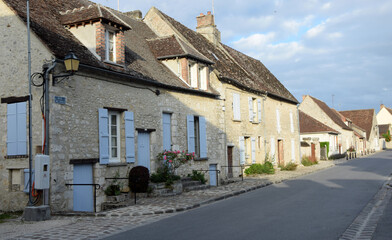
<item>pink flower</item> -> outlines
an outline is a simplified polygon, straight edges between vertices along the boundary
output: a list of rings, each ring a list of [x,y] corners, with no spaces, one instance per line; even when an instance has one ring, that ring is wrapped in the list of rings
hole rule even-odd
[[[168,159],[167,158],[165,154],[164,156],[164,160]]]
[[[195,156],[195,152],[193,152],[193,156]]]
[[[172,160],[169,160],[169,163],[172,163]]]

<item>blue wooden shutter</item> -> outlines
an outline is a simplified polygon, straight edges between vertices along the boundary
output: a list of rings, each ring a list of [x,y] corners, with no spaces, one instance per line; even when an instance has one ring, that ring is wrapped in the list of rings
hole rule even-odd
[[[171,150],[171,114],[167,113],[163,113],[162,117],[163,125],[163,150]]]
[[[260,123],[262,121],[261,106],[261,100],[259,99],[257,100],[258,112],[258,122]]]
[[[188,148],[188,152],[191,153],[195,152],[195,142],[194,125],[194,116],[192,115],[187,115],[187,132]]]
[[[8,104],[7,107],[7,155],[27,155],[27,135],[26,130],[27,132],[26,121],[26,102],[22,102],[20,103]]]
[[[125,113],[124,111],[125,129],[125,138],[126,158],[126,162],[131,163],[135,162],[135,140],[134,121],[134,116],[133,112],[130,112],[126,111]]]
[[[239,138],[239,142],[240,158],[240,164],[242,164],[240,165],[245,164],[245,140],[243,136],[240,136]]]
[[[199,122],[200,140],[200,158],[206,158],[207,156],[207,144],[206,127],[206,122],[205,117],[200,116],[199,118]]]
[[[99,152],[100,164],[108,164],[109,162],[109,125],[108,110],[106,109],[99,109]]]
[[[233,119],[235,120],[239,120],[241,119],[240,102],[240,95],[236,93],[233,93]]]

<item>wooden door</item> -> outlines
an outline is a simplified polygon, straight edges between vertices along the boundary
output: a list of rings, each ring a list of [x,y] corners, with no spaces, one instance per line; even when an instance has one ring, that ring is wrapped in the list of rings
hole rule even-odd
[[[233,146],[232,148],[231,146],[227,148],[227,157],[228,173],[228,177],[231,178],[233,177],[233,168],[232,170],[233,162]]]
[[[283,144],[283,140],[278,140],[278,165],[284,166],[284,157]]]
[[[316,161],[315,146],[315,144],[313,143],[311,143],[311,161],[314,162]]]

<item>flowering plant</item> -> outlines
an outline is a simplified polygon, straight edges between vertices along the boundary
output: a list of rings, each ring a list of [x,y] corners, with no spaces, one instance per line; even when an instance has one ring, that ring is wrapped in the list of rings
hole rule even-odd
[[[182,165],[186,163],[190,160],[193,160],[195,153],[187,153],[184,151],[166,151],[159,153],[157,156],[158,161],[162,161],[163,168],[168,170],[170,173],[174,174],[175,169],[179,168]]]
[[[354,146],[352,146],[348,149],[346,150],[349,152],[355,152],[355,150]]]

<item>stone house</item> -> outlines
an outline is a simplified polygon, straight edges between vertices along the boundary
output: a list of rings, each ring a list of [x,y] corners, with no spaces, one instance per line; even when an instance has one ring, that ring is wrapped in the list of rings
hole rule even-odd
[[[32,72],[38,72],[39,77],[44,63],[50,67],[49,78],[63,74],[64,68],[62,59],[71,49],[80,60],[79,71],[67,78],[57,78],[49,82],[49,115],[45,115],[45,125],[42,118],[40,99],[43,94],[42,87],[33,87],[32,118],[33,142],[32,155],[40,154],[45,148],[50,157],[50,189],[43,200],[51,206],[52,211],[100,211],[100,207],[106,198],[103,190],[111,182],[106,178],[113,178],[118,171],[120,177],[126,177],[132,166],[143,165],[155,172],[157,168],[156,155],[165,150],[174,150],[196,152],[196,158],[178,170],[178,174],[185,175],[197,169],[209,170],[224,164],[225,149],[224,116],[219,95],[206,79],[202,88],[192,88],[157,60],[151,51],[147,40],[159,37],[139,18],[137,13],[122,13],[83,0],[51,1],[31,1]],[[27,73],[26,6],[25,1],[0,0],[0,31],[2,35],[0,65],[8,66],[0,77],[1,88],[0,93],[0,144],[1,210],[21,210],[26,204],[28,196],[24,193],[26,176],[23,171],[28,168],[27,113],[28,85]],[[97,191],[94,205],[94,189],[90,186],[72,186],[79,183],[99,184],[102,188]],[[216,175],[207,174],[210,184],[216,184]],[[41,80],[37,77],[33,81],[39,85]]]
[[[350,119],[353,123],[366,131],[366,149],[371,151],[375,151],[380,150],[379,137],[379,133],[376,115],[374,109],[364,109],[362,110],[339,111],[342,115]]]
[[[383,104],[381,104],[380,107],[380,109],[376,116],[377,120],[377,122],[379,125],[386,124],[392,124],[392,109],[387,107]]]
[[[316,98],[309,95],[305,95],[302,102],[299,106],[299,110],[303,111],[307,115],[311,116],[318,121],[340,133],[340,135],[335,137],[331,139],[329,143],[330,147],[329,152],[329,156],[337,154],[343,154],[353,145],[354,141],[354,135],[353,130],[344,123],[341,118],[333,109],[329,108],[327,104]]]
[[[300,122],[301,151],[302,156],[307,156],[314,160],[327,160],[327,156],[333,155],[333,150],[331,152],[330,149],[336,149],[337,147],[337,141],[335,140],[339,138],[340,133],[317,120],[305,113],[299,110]],[[324,142],[328,142],[329,144],[326,148],[321,151],[320,143]]]
[[[241,174],[239,166],[248,166],[254,163],[263,163],[267,159],[271,161],[276,165],[282,165],[292,162],[300,163],[299,135],[297,106],[298,101],[261,62],[229,47],[221,43],[220,33],[215,24],[213,15],[209,12],[196,17],[197,23],[196,32],[190,29],[153,7],[149,10],[143,21],[160,37],[149,41],[151,47],[157,58],[185,82],[193,87],[198,87],[193,78],[205,78],[205,68],[210,67],[208,78],[211,85],[220,95],[220,106],[224,113],[224,118],[220,120],[225,124],[226,137],[224,145],[226,149],[225,160],[225,165],[221,170],[229,176],[237,176]],[[192,56],[194,59],[185,59],[185,56]]]
[[[211,185],[215,185],[219,179],[241,175],[241,169],[234,166],[264,161],[266,153],[281,162],[299,161],[299,139],[297,101],[285,87],[259,62],[220,43],[218,48],[201,35],[190,30],[153,8],[143,21],[139,11],[124,13],[84,0],[52,1],[37,0],[30,3],[33,83],[32,94],[32,156],[43,153],[50,155],[50,189],[42,191],[44,203],[51,205],[51,211],[99,211],[106,198],[104,191],[114,176],[126,177],[132,167],[142,165],[154,172],[158,166],[156,159],[157,154],[165,150],[195,152],[195,159],[180,168],[177,173],[184,176],[195,170],[211,170],[205,175]],[[0,66],[8,66],[0,77],[0,153],[0,203],[0,211],[21,210],[27,203],[26,187],[28,160],[27,118],[28,82],[27,73],[26,2],[21,0],[0,0],[0,33],[5,36],[1,40]],[[63,58],[71,49],[80,60],[79,71],[65,78]],[[159,29],[159,24],[171,21],[173,26]],[[98,184],[101,189],[73,184]],[[43,78],[49,80],[47,88],[43,91]],[[162,19],[152,19],[154,10]],[[162,34],[161,29],[167,29],[171,34]],[[201,48],[202,43],[206,45],[206,49]]]

